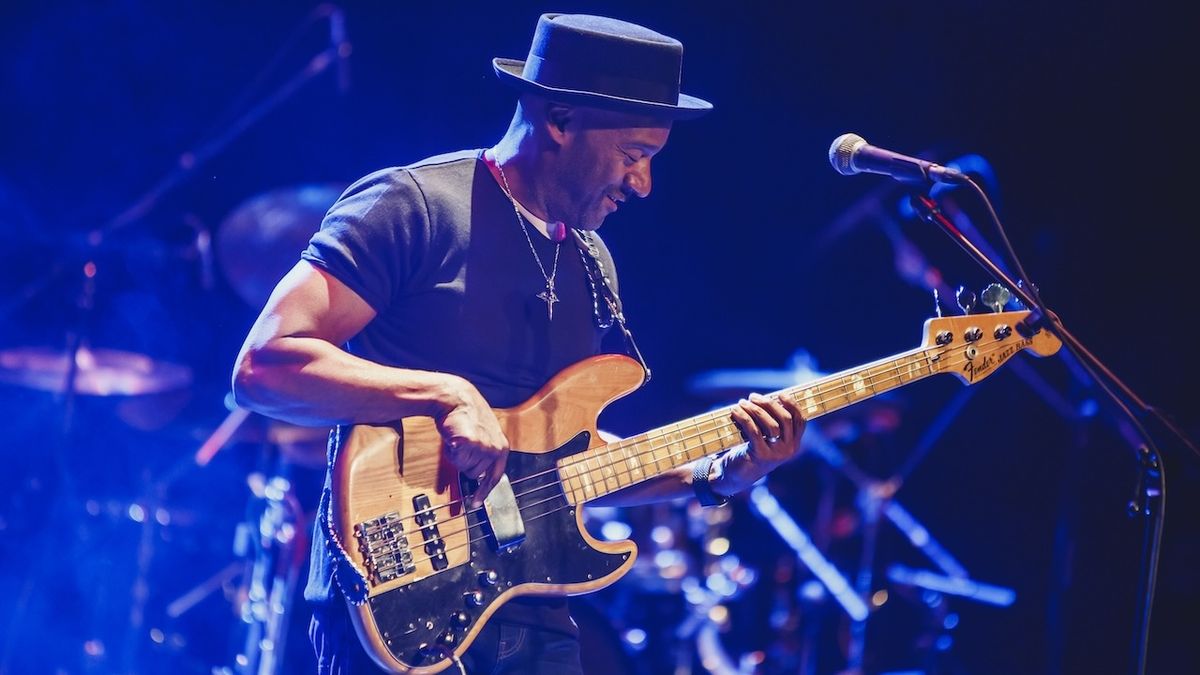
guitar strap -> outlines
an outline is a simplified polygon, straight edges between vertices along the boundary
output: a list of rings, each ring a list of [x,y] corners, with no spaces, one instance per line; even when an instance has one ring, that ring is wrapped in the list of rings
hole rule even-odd
[[[594,319],[598,328],[606,330],[616,323],[624,336],[627,352],[633,356],[643,368],[645,376],[643,385],[651,380],[651,371],[626,323],[620,298],[609,275],[591,232],[577,229],[572,229],[586,274],[593,299]]]
[[[642,366],[645,376],[643,384],[651,379],[651,371],[626,323],[619,295],[615,288],[593,236],[590,232],[574,229],[575,239],[586,274],[593,299],[593,316],[598,329],[607,330],[616,322],[624,337],[627,350]],[[319,510],[318,518],[326,538],[328,556],[333,567],[333,579],[345,597],[354,605],[363,605],[367,600],[367,581],[351,563],[343,543],[330,525],[332,518],[332,499],[331,490],[327,485],[323,495],[324,508]],[[330,440],[331,448],[340,447],[343,430],[340,426],[335,428]],[[333,455],[330,451],[329,458],[331,476]]]

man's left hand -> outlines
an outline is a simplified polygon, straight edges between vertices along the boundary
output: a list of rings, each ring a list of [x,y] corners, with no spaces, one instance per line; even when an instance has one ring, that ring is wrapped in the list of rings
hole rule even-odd
[[[731,416],[749,444],[743,457],[727,453],[726,460],[722,464],[722,477],[720,492],[728,495],[741,491],[778,466],[800,454],[802,450],[801,440],[806,426],[806,421],[798,405],[787,397],[765,396],[758,394],[751,394],[748,399],[741,400],[732,410]]]

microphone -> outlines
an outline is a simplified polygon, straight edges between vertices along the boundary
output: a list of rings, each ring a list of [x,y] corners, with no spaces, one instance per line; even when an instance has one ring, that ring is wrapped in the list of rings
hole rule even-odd
[[[829,149],[829,158],[834,170],[843,175],[851,175],[865,172],[885,175],[902,182],[917,183],[928,182],[957,184],[966,182],[967,177],[959,170],[916,158],[903,155],[868,144],[866,140],[856,134],[846,133],[834,140]]]

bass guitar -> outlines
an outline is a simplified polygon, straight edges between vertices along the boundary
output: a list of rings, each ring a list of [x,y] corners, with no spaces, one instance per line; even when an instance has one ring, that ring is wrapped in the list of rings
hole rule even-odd
[[[351,426],[335,461],[329,513],[325,514],[339,570],[338,576],[359,638],[374,661],[390,672],[419,675],[437,673],[453,665],[503,602],[522,595],[579,595],[611,585],[631,568],[638,552],[633,541],[598,541],[583,526],[581,508],[586,502],[744,442],[726,407],[607,444],[597,432],[597,418],[606,405],[640,387],[645,373],[637,362],[622,355],[601,355],[576,363],[556,375],[538,393],[519,406],[494,410],[512,447],[504,480],[478,509],[465,508],[474,483],[461,475],[446,458],[441,437],[432,418],[411,417],[392,425]],[[1043,357],[1056,353],[1062,344],[1053,334],[1026,329],[1027,310],[928,319],[919,348],[767,395],[792,398],[810,420],[938,373],[952,373],[969,385],[983,380],[1015,355],[1026,350]]]

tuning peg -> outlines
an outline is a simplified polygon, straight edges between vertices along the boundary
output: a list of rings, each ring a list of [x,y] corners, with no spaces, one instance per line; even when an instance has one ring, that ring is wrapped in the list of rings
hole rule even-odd
[[[1012,295],[1010,291],[1002,285],[995,283],[991,283],[982,290],[981,298],[985,306],[990,307],[995,312],[1000,312],[1007,303]]]
[[[956,302],[963,312],[968,315],[972,313],[976,306],[976,297],[975,293],[964,286],[959,286],[956,292]]]
[[[1036,284],[1027,284],[1022,280],[1017,280],[1017,287],[1024,289],[1030,289],[1035,296],[1039,290]],[[1022,310],[1026,308],[1023,302],[1014,294],[1010,301],[1011,308],[1017,310]]]

